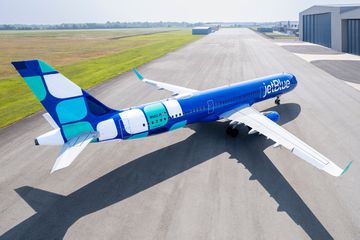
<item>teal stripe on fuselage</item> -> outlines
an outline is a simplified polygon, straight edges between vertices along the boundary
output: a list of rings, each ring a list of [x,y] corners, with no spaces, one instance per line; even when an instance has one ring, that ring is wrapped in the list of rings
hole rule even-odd
[[[186,126],[187,122],[187,120],[183,120],[183,121],[178,122],[172,125],[169,130],[171,131],[176,129],[181,128],[185,126]]]
[[[157,102],[159,103],[153,103],[148,105],[143,108],[143,112],[144,112],[147,119],[149,128],[150,130],[161,127],[165,126],[167,124],[169,116],[164,106],[161,102]]]

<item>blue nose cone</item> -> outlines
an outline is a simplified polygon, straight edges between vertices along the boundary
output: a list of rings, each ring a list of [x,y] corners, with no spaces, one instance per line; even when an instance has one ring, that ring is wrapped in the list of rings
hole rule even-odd
[[[297,84],[297,80],[295,76],[296,75],[292,75],[292,78],[290,79],[291,85],[294,85],[294,88]]]

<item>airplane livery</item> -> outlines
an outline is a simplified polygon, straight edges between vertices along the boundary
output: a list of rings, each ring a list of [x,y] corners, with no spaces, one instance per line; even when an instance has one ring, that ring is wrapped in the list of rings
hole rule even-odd
[[[167,99],[121,110],[109,108],[47,64],[40,60],[29,60],[12,63],[22,77],[46,110],[44,117],[54,129],[34,139],[36,145],[62,145],[62,149],[51,172],[64,168],[70,165],[73,161],[90,142],[100,142],[118,140],[128,140],[140,138],[175,130],[193,123],[215,121],[223,119],[230,121],[226,133],[234,137],[238,135],[237,125],[244,124],[250,128],[249,134],[259,133],[275,141],[274,147],[283,146],[297,156],[316,167],[334,176],[340,176],[349,168],[351,161],[344,170],[277,124],[280,116],[277,112],[259,112],[251,107],[254,103],[276,97],[275,103],[280,105],[280,96],[294,89],[297,84],[296,76],[288,73],[284,73],[203,91],[196,90],[146,79],[134,68],[135,73],[140,80],[161,89],[168,90],[174,94]]]

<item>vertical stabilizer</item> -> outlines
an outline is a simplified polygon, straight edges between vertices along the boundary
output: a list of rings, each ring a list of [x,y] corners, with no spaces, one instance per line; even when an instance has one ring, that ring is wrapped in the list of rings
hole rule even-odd
[[[114,110],[110,109],[53,68],[41,60],[30,60],[26,61],[11,62],[23,78],[34,94],[44,107],[51,117],[45,117],[49,122],[50,120],[52,126],[57,126],[60,128],[61,134],[65,142],[76,136],[85,132],[94,132],[96,128],[96,124],[110,114],[114,114]]]

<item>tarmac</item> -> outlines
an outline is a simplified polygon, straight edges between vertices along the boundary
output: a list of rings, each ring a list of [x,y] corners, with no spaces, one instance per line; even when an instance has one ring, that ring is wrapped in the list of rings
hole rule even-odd
[[[312,45],[314,46],[308,45],[286,45],[282,47],[288,50],[295,53],[304,54],[309,54],[328,55],[328,54],[331,55],[342,54],[329,48],[324,47],[317,45]]]
[[[339,79],[358,84],[360,84],[360,61],[349,61],[345,60],[341,61],[331,60],[320,60],[318,61],[313,61],[312,63],[316,66],[320,68]]]
[[[319,45],[311,43],[299,41],[275,41],[276,44],[293,53],[299,57],[311,63],[335,77],[339,79],[343,80],[349,85],[360,91],[360,56],[355,55],[346,53],[339,52],[329,48]]]
[[[281,125],[342,167],[352,160],[352,166],[344,176],[335,178],[315,168],[293,155],[285,149],[272,148],[272,141],[256,134],[248,136],[245,129],[240,129],[241,134],[236,138],[229,137],[224,133],[228,123],[220,122],[193,125],[182,129],[149,138],[89,145],[69,168],[50,174],[50,170],[59,151],[58,147],[34,146],[33,138],[52,129],[39,113],[0,130],[0,239],[251,239],[360,239],[360,163],[360,92],[339,79],[249,29],[222,29],[195,42],[142,66],[138,70],[147,78],[201,90],[233,83],[281,72],[290,72],[296,75],[298,82],[297,89],[281,97],[282,104],[276,107],[272,99],[253,106],[259,110],[273,110],[279,112]],[[91,93],[110,107],[123,108],[168,97],[169,92],[159,91],[137,80],[133,73],[126,73],[92,89]]]

